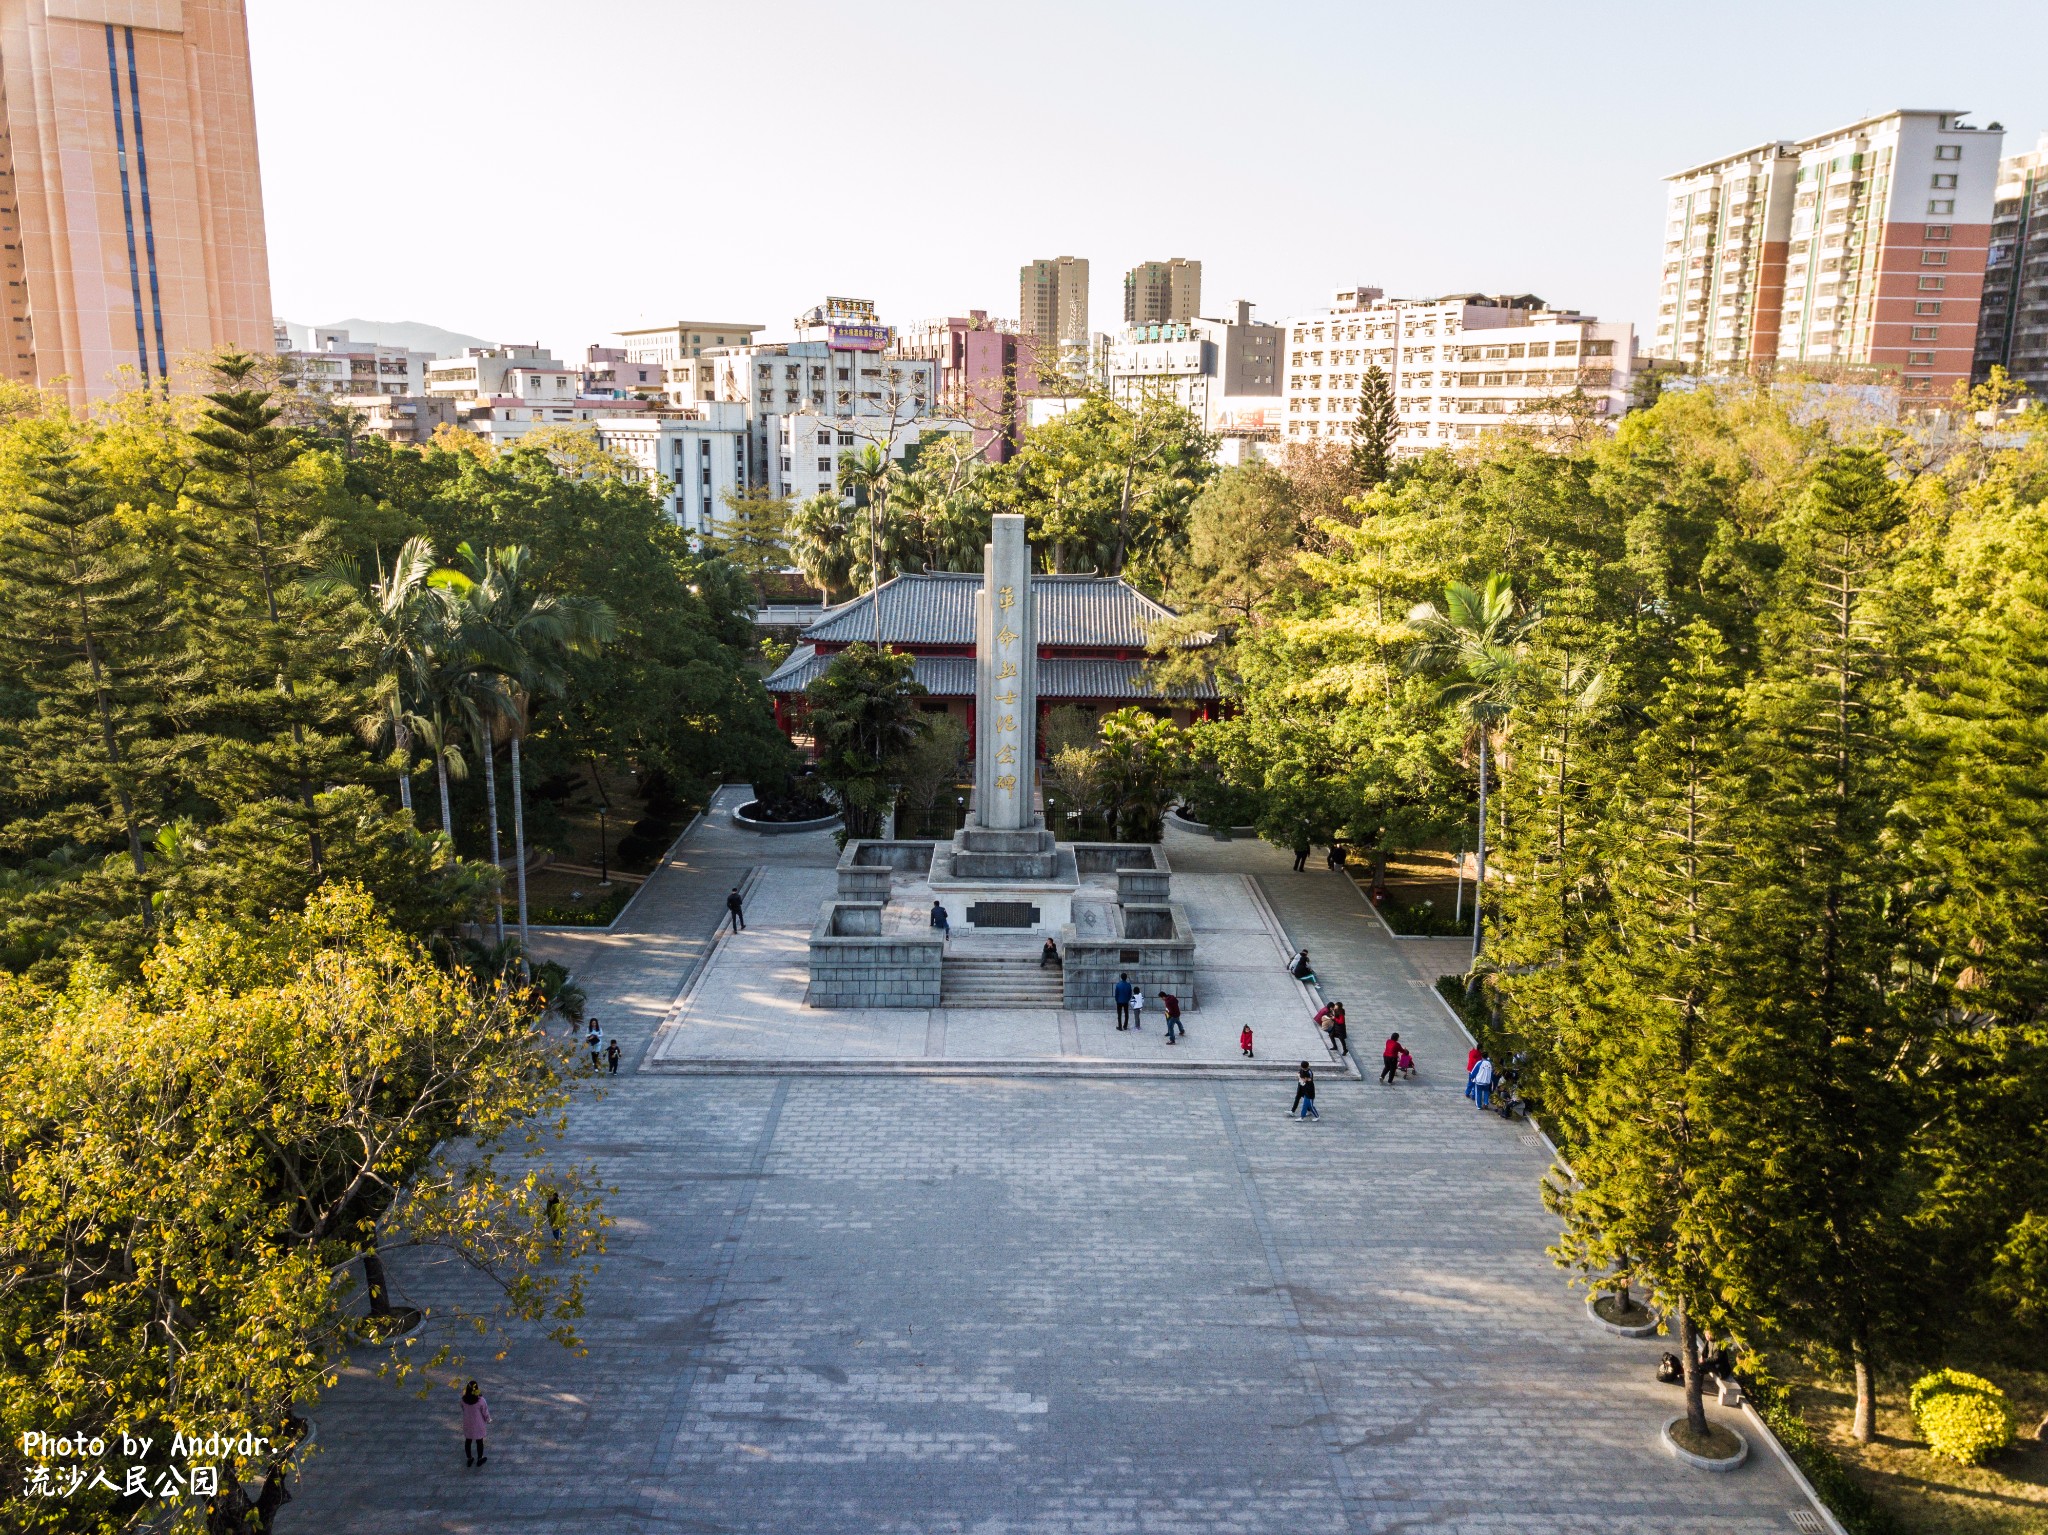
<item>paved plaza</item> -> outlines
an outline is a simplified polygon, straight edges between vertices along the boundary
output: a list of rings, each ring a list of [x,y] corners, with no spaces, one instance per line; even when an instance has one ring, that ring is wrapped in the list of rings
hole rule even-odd
[[[836,883],[831,869],[788,867],[763,870],[751,886],[744,932],[722,934],[701,974],[667,1019],[647,1055],[645,1070],[690,1071],[752,1065],[770,1069],[901,1063],[1029,1063],[1075,1071],[1202,1066],[1292,1075],[1299,1061],[1310,1058],[1320,1072],[1332,1063],[1312,1017],[1316,1004],[1310,992],[1288,974],[1286,937],[1251,878],[1239,872],[1177,875],[1172,889],[1196,934],[1196,1009],[1185,1015],[1186,1038],[1169,1047],[1156,997],[1133,1030],[1117,1030],[1110,996],[1093,1009],[1024,1008],[830,1009],[805,1006],[809,936]],[[1254,1026],[1254,1063],[1245,1062],[1238,1039],[1245,1023]],[[1025,933],[1009,940],[1024,955],[1036,954],[1040,940]],[[953,948],[991,943],[978,935],[954,935]]]
[[[1683,1470],[1656,1442],[1678,1395],[1651,1378],[1662,1340],[1624,1341],[1598,1330],[1543,1250],[1556,1231],[1536,1192],[1549,1155],[1534,1130],[1474,1111],[1460,1093],[1464,1041],[1425,983],[1455,946],[1396,944],[1341,875],[1291,873],[1285,852],[1169,835],[1176,880],[1253,876],[1289,942],[1308,945],[1370,1056],[1387,1026],[1418,1044],[1424,1080],[1393,1087],[1325,1076],[1320,1125],[1290,1121],[1285,1077],[1033,1075],[993,1065],[928,1074],[624,1074],[577,1104],[564,1152],[617,1186],[609,1255],[592,1285],[581,1358],[520,1327],[496,1347],[463,1344],[495,1412],[490,1466],[465,1470],[453,1389],[424,1401],[356,1369],[317,1408],[321,1449],[279,1527],[290,1533],[725,1531],[735,1535],[1432,1530],[1464,1535],[1791,1531],[1803,1498],[1765,1445],[1730,1476]],[[829,837],[758,838],[730,826],[728,796],[691,833],[614,933],[548,939],[576,958],[595,1007],[638,1058],[700,965],[726,890],[750,872],[826,868]],[[404,1298],[482,1297],[474,1278],[446,1265],[400,1269]]]

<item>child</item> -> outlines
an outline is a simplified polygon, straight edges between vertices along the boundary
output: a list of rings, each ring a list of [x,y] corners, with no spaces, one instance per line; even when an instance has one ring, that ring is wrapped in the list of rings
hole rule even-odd
[[[1131,1007],[1132,1029],[1142,1029],[1142,1012],[1145,1002],[1142,985],[1134,986],[1131,999]]]
[[[617,1075],[622,1053],[621,1046],[615,1038],[606,1047],[606,1058],[609,1075]]]
[[[1243,1056],[1247,1058],[1254,1058],[1254,1036],[1252,1027],[1248,1022],[1241,1031],[1240,1042]]]
[[[1412,1055],[1404,1045],[1399,1054],[1398,1061],[1398,1069],[1401,1076],[1406,1079],[1411,1080],[1415,1079],[1415,1065]]]

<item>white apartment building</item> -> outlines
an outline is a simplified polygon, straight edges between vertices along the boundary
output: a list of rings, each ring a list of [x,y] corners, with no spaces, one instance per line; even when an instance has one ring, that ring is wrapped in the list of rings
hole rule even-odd
[[[951,430],[957,424],[935,415],[937,361],[886,356],[878,349],[836,347],[822,339],[738,347],[698,359],[712,368],[709,379],[692,387],[708,387],[710,401],[745,403],[750,423],[748,482],[765,485],[774,494],[807,498],[835,478],[815,473],[816,453],[797,453],[797,429],[783,430],[786,422],[803,415],[817,420],[802,430],[814,433],[826,422],[860,416],[859,426],[833,426],[835,436],[857,430],[866,441],[880,434],[898,445],[915,440],[924,430]],[[787,437],[791,452],[782,452]]]
[[[602,399],[582,399],[566,405],[534,406],[503,398],[479,403],[464,411],[461,424],[500,450],[513,446],[533,430],[559,426],[591,432],[599,445],[616,451],[632,462],[642,482],[667,481],[659,490],[665,508],[678,526],[695,537],[715,532],[725,513],[724,495],[746,485],[747,408],[740,404],[715,404],[687,409]]]
[[[1349,442],[1366,371],[1375,364],[1389,377],[1399,424],[1394,450],[1403,456],[1468,442],[1505,425],[1540,426],[1565,420],[1560,410],[1544,408],[1582,390],[1596,416],[1615,421],[1627,410],[1634,349],[1633,326],[1546,308],[1534,296],[1455,295],[1436,299],[1388,300],[1374,287],[1339,290],[1330,310],[1288,321],[1280,439],[1287,443],[1326,440]]]
[[[747,409],[739,403],[715,403],[685,411],[665,409],[658,415],[600,415],[595,424],[599,442],[634,462],[643,480],[666,480],[665,506],[675,523],[696,538],[715,534],[729,517],[724,496],[743,490],[746,484]]]
[[[569,369],[540,346],[511,345],[468,349],[460,356],[433,360],[426,369],[423,391],[428,395],[464,399],[512,396],[553,400],[575,398],[580,388],[580,371]],[[508,376],[518,370],[518,388],[508,387]],[[555,384],[556,375],[569,382],[564,388]]]
[[[707,351],[747,345],[766,327],[756,322],[681,320],[661,326],[624,328],[614,333],[626,361],[661,366],[698,356]]]
[[[1149,400],[1166,399],[1192,412],[1206,432],[1220,431],[1252,416],[1260,419],[1281,400],[1286,326],[1250,320],[1250,304],[1239,302],[1234,319],[1199,318],[1183,323],[1166,322],[1129,325],[1105,350],[1106,387],[1114,400],[1135,407]]]
[[[307,392],[325,395],[418,395],[432,354],[364,341],[352,340],[346,329],[311,329],[304,347],[296,347],[290,327],[280,320],[275,327],[285,376]]]

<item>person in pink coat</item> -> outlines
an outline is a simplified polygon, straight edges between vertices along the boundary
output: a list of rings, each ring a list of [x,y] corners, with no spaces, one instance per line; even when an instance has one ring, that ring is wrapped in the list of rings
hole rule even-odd
[[[461,1396],[465,1455],[465,1465],[479,1467],[486,1462],[485,1441],[491,1416],[487,1401],[481,1393],[477,1381],[472,1379],[467,1384]]]

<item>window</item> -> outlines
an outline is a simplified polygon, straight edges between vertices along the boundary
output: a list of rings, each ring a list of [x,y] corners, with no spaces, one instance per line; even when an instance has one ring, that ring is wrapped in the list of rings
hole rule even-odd
[[[1931,215],[1952,215],[1954,211],[1954,199],[1932,199],[1927,206],[1927,212]]]
[[[1909,375],[1903,379],[1904,388],[1908,392],[1922,393],[1931,391],[1932,383],[1932,378],[1924,375],[1917,376]]]
[[[1908,366],[1925,367],[1930,367],[1934,365],[1934,353],[1930,351],[1910,351],[1908,355],[1907,362]]]
[[[1924,291],[1937,291],[1945,288],[1945,277],[1940,276],[1922,275],[1919,280],[1918,287]]]
[[[791,468],[791,460],[787,458],[783,458],[779,461],[782,472],[786,474],[790,472]]]
[[[1914,314],[1922,316],[1939,316],[1942,311],[1942,301],[1916,301],[1914,308]]]
[[[829,474],[832,470],[832,460],[828,457],[820,457],[817,461],[818,472],[822,474]]]
[[[1921,265],[1926,266],[1945,266],[1948,262],[1949,252],[1945,250],[1928,249],[1921,252]]]
[[[1958,184],[1958,176],[1952,173],[1934,175],[1931,180],[1931,186],[1937,190],[1951,190],[1956,188]]]
[[[854,433],[849,432],[841,432],[838,437],[838,441],[840,446],[850,447],[854,445],[855,441]]]
[[[1942,144],[1936,146],[1934,158],[1938,161],[1957,161],[1961,159],[1962,148],[1961,144]]]
[[[1910,338],[1915,341],[1930,341],[1938,339],[1939,333],[1939,326],[1916,326],[1911,327]]]

